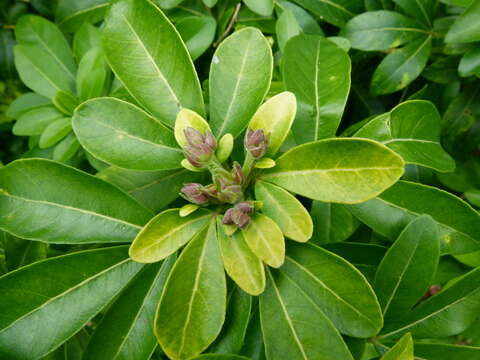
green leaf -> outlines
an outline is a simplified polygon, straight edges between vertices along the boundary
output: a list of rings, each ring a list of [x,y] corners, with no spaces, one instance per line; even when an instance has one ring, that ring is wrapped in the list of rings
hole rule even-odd
[[[123,169],[115,167],[108,167],[97,174],[98,177],[119,187],[132,196],[153,212],[157,213],[173,201],[179,197],[179,193],[184,183],[201,180],[201,176],[184,169],[157,171],[138,171]]]
[[[79,101],[78,100],[75,96],[68,92],[62,91],[58,91],[54,97],[52,98],[52,102],[56,108],[62,112],[64,114],[70,116],[72,115],[75,108],[79,105]]]
[[[176,141],[180,147],[184,148],[189,144],[185,136],[184,131],[189,127],[193,128],[205,135],[206,131],[210,129],[209,125],[204,118],[195,112],[191,110],[187,109],[182,109],[177,115],[175,123],[174,132],[175,137]]]
[[[73,49],[75,57],[78,63],[85,54],[93,48],[100,48],[100,40],[101,34],[99,29],[86,21],[78,30],[74,35],[73,40]]]
[[[394,2],[400,6],[405,12],[407,14],[416,18],[424,24],[429,28],[432,28],[432,20],[435,14],[437,6],[437,0],[394,0]]]
[[[250,360],[250,359],[243,356],[236,355],[230,354],[204,354],[197,357],[191,359],[193,360]]]
[[[395,320],[401,317],[419,301],[429,288],[437,269],[440,253],[437,225],[429,215],[421,215],[408,224],[388,251],[380,264],[375,277],[374,288],[379,300],[386,321]]]
[[[160,7],[166,9],[170,9],[175,7],[181,4],[184,0],[157,0],[158,3]]]
[[[428,101],[420,100],[411,100],[402,103],[395,107],[390,113],[376,117],[366,124],[354,134],[358,137],[365,137],[380,141],[400,155],[406,163],[411,163],[431,168],[441,172],[449,172],[453,171],[455,167],[455,163],[448,153],[444,151],[440,143],[441,125],[441,120],[440,115],[434,105]]]
[[[458,68],[459,75],[463,77],[466,77],[474,75],[480,75],[480,49],[475,47],[465,53],[460,61]]]
[[[162,348],[169,358],[176,360],[188,359],[199,354],[211,344],[220,332],[225,318],[226,304],[226,282],[216,232],[216,222],[212,220],[209,226],[204,228],[189,244],[182,253],[176,263],[167,281],[157,312],[155,320],[155,332]]]
[[[386,147],[374,141],[348,138],[339,138],[322,140],[295,147],[277,159],[275,167],[264,172],[261,179],[271,182],[297,194],[313,199],[327,202],[350,203],[359,203],[375,197],[395,183],[403,173],[403,162],[401,158]]]
[[[464,195],[467,200],[472,204],[477,207],[480,207],[480,189],[471,189],[467,191],[466,191]]]
[[[182,246],[192,239],[198,233],[202,230],[212,217],[212,213],[208,210],[200,209],[186,217],[179,216],[179,209],[169,209],[164,211],[152,218],[137,236],[131,246],[128,254],[136,261],[144,263],[150,263],[159,261],[174,253]]]
[[[243,345],[247,330],[247,328],[251,315],[252,301],[252,297],[241,290],[240,288],[233,286],[228,295],[227,308],[227,316],[221,332],[216,340],[208,350],[210,352],[221,354],[234,354],[239,353]]]
[[[195,60],[203,54],[209,47],[212,43],[215,37],[216,27],[216,22],[214,18],[210,16],[193,16],[191,17],[186,17],[176,23],[176,27],[184,42],[193,60]]]
[[[124,291],[111,307],[110,307],[93,333],[83,356],[84,359],[99,360],[121,358],[136,360],[149,359],[157,344],[151,324],[153,323],[155,310],[168,275],[176,259],[172,257],[161,263],[146,266],[144,269]]]
[[[463,14],[457,19],[451,27],[446,35],[445,40],[448,43],[456,43],[458,42],[463,43],[468,42],[472,42],[480,40],[480,3],[477,1],[472,1],[471,5],[467,8]]]
[[[280,0],[275,3],[281,8],[289,10],[294,14],[298,24],[299,24],[303,32],[307,34],[311,34],[324,35],[324,34],[317,21],[309,12],[305,10],[301,7],[291,2],[284,0]]]
[[[16,269],[46,258],[47,254],[48,245],[40,242],[20,239],[2,231],[0,234],[0,245],[3,249],[5,257],[5,261],[8,271],[12,271]],[[3,239],[3,246],[1,244]]]
[[[242,290],[251,295],[259,295],[265,290],[265,275],[264,266],[261,260],[252,251],[247,244],[241,231],[237,231],[231,236],[227,236],[219,220],[217,231],[220,242],[223,262],[226,272]]]
[[[272,0],[243,0],[243,1],[248,8],[255,13],[256,13],[262,16],[271,16],[273,12],[274,6],[274,1]]]
[[[278,44],[281,51],[284,51],[285,46],[289,39],[293,37],[302,33],[302,29],[299,24],[293,12],[286,8],[279,17],[276,23],[276,32],[278,40]]]
[[[311,238],[313,231],[313,223],[309,214],[298,199],[289,193],[281,188],[267,182],[259,181],[255,184],[255,193],[256,199],[263,202],[262,212],[276,222],[285,236],[290,239],[301,242],[306,242]]]
[[[411,42],[402,48],[395,50],[385,57],[375,71],[372,78],[371,87],[371,91],[376,95],[382,95],[395,92],[404,88],[417,78],[423,70],[430,56],[432,43],[432,36],[428,35]]]
[[[355,0],[337,0],[333,1],[325,0],[292,0],[296,3],[308,10],[316,16],[325,21],[339,27],[342,26],[357,13],[363,11],[363,2]]]
[[[263,100],[269,88],[272,76],[273,60],[270,45],[261,32],[255,28],[247,27],[232,34],[221,43],[214,54],[210,70],[209,86],[210,92],[210,124],[214,134],[218,137],[230,132],[235,138],[241,133]]]
[[[0,287],[2,295],[0,329],[0,357],[12,359],[40,358],[59,346],[77,332],[120,292],[135,275],[144,267],[128,259],[125,247],[117,247],[85,251],[49,259],[23,268],[0,278]],[[38,331],[31,331],[33,326]]]
[[[256,213],[252,218],[250,223],[246,229],[240,230],[241,235],[248,246],[258,258],[270,266],[275,267],[279,267],[284,263],[285,249],[285,243],[283,235],[280,228],[273,220],[266,216],[259,213]]]
[[[64,139],[59,142],[54,149],[53,156],[53,160],[61,162],[65,162],[74,156],[74,155],[80,147],[80,145],[75,135],[71,131],[71,133],[64,138]]]
[[[416,183],[404,181],[399,182],[384,192],[376,198],[362,204],[348,206],[349,210],[361,221],[382,235],[390,239],[395,239],[410,221],[423,214],[429,214],[439,226],[439,237],[443,252],[458,254],[472,252],[479,250],[480,232],[480,215],[465,202],[455,196],[440,189]]]
[[[76,169],[44,159],[25,159],[15,161],[0,169],[0,228],[22,238],[54,243],[106,243],[131,241],[144,224],[150,219],[151,213],[130,197],[112,185]]]
[[[429,298],[416,307],[404,317],[396,322],[388,325],[382,332],[382,337],[398,336],[408,331],[416,338],[424,338],[445,337],[458,334],[466,329],[475,321],[480,309],[480,268],[476,268],[463,276],[453,280],[439,293]],[[443,326],[437,326],[440,322]]]
[[[17,42],[21,45],[30,46],[34,46],[43,50],[49,54],[54,61],[55,66],[62,70],[62,76],[69,81],[75,81],[76,66],[73,57],[72,51],[66,39],[56,25],[44,18],[36,15],[25,15],[18,20],[15,29],[15,34]]]
[[[50,147],[54,145],[62,139],[69,133],[70,133],[72,128],[71,123],[71,118],[63,118],[56,120],[47,126],[40,137],[39,146],[41,149]]]
[[[418,27],[415,21],[399,13],[391,11],[380,10],[376,11],[366,12],[351,19],[343,29],[340,35],[347,38],[351,42],[351,46],[355,49],[367,51],[384,50],[397,47],[411,40],[416,36],[427,33],[427,31]]]
[[[274,271],[267,270],[268,278],[267,288],[260,298],[260,312],[266,355],[268,360],[285,359],[322,359],[333,358],[337,360],[354,360],[339,333],[332,323],[324,314],[319,306],[297,285],[296,280],[280,271]]]
[[[414,349],[412,337],[410,333],[407,333],[385,354],[382,356],[381,360],[414,360]]]
[[[65,75],[64,68],[60,66],[52,55],[41,48],[23,45],[16,45],[14,49],[15,57],[15,65],[21,79],[25,85],[34,91],[48,98],[52,98],[56,95],[57,91],[73,92],[74,88],[74,78]]]
[[[136,106],[115,98],[97,98],[85,102],[76,109],[73,119],[73,128],[80,142],[85,149],[93,154],[98,159],[117,166],[137,170],[162,170],[180,168],[180,162],[184,157],[182,151],[178,148],[172,131],[154,118]]]
[[[43,132],[51,123],[64,117],[65,116],[52,106],[43,106],[35,108],[24,113],[19,117],[12,129],[13,134],[18,136],[22,136],[41,135]]]
[[[102,43],[105,56],[113,71],[136,101],[161,121],[173,127],[177,113],[182,108],[188,108],[202,115],[204,114],[203,98],[198,78],[187,50],[180,36],[174,27],[162,12],[151,1],[122,0],[113,3],[105,22]],[[134,54],[134,56],[125,56],[125,54]]]
[[[294,279],[297,286],[327,316],[341,333],[355,337],[369,337],[375,335],[380,329],[383,323],[380,306],[371,287],[361,273],[344,259],[321,248],[311,244],[304,244],[288,243],[285,265],[278,270],[287,278]],[[339,274],[343,275],[339,282]]]
[[[276,154],[287,137],[295,117],[296,111],[296,99],[294,94],[289,92],[283,92],[272,97],[260,106],[248,124],[248,128],[255,131],[261,129],[267,134],[269,134],[269,141],[266,156],[272,156]]]
[[[322,244],[340,242],[345,240],[351,236],[358,227],[359,223],[356,219],[343,205],[330,203],[326,203],[318,201],[313,201],[310,213],[313,221],[313,230],[312,241],[316,244]]]
[[[345,107],[350,88],[350,79],[351,63],[347,53],[328,40],[317,35],[300,35],[292,38],[286,45],[283,57],[282,70],[286,89],[294,93],[299,103],[297,117],[292,130],[297,144],[334,136],[336,132]]]
[[[7,116],[12,118],[17,119],[22,115],[31,110],[46,106],[51,105],[51,101],[47,98],[35,93],[28,92],[23,94],[18,97],[10,104],[6,113]]]
[[[94,47],[85,54],[80,61],[77,76],[77,84],[76,82],[78,98],[83,101],[92,98],[98,97],[102,95],[107,76],[107,72],[105,66],[105,62],[103,54],[99,47]]]
[[[84,0],[80,1],[72,0],[59,0],[55,8],[55,20],[63,31],[69,32],[73,32],[80,28],[86,22],[93,24],[102,20],[105,14],[107,8],[110,4],[110,1],[106,0]]]
[[[415,344],[415,352],[416,356],[427,359],[443,360],[460,359],[470,359],[475,360],[480,358],[480,347],[462,346],[450,344],[446,344],[428,343],[420,342]]]

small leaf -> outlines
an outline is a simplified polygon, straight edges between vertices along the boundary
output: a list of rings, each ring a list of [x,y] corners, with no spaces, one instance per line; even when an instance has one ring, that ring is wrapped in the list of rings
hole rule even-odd
[[[75,0],[61,0],[55,8],[55,19],[63,31],[70,32],[76,31],[79,28],[86,22],[93,24],[103,20],[106,11],[110,3],[108,0],[85,0],[79,2]]]
[[[100,31],[98,28],[87,22],[85,22],[75,33],[73,37],[73,50],[75,57],[78,63],[82,59],[85,54],[93,48],[100,48]]]
[[[41,135],[43,132],[51,123],[64,117],[65,116],[55,108],[51,106],[44,106],[35,108],[24,113],[20,116],[13,127],[12,131],[15,135],[20,136],[24,136]]]
[[[184,205],[181,209],[180,207],[179,213],[180,217],[185,217],[189,215],[199,209],[199,206],[194,204],[186,204],[188,205]]]
[[[202,116],[191,110],[187,109],[182,109],[177,115],[175,122],[175,126],[174,130],[175,138],[177,142],[182,148],[188,145],[184,132],[188,127],[192,127],[203,134],[208,130],[210,130],[208,123],[204,120]]]
[[[61,162],[65,162],[72,158],[80,147],[80,144],[77,139],[73,132],[69,134],[55,146],[53,154],[53,160]]]
[[[216,153],[216,156],[219,162],[222,163],[227,160],[230,156],[232,152],[234,144],[234,139],[232,135],[228,133],[223,136],[222,136],[218,142]]]
[[[184,158],[182,151],[178,148],[172,131],[138,107],[119,99],[106,97],[88,100],[77,108],[73,117],[73,128],[82,146],[100,160],[124,168],[139,170],[163,170],[180,168],[180,161]]]
[[[350,138],[338,138],[318,141],[295,147],[277,159],[275,168],[265,171],[261,179],[276,184],[290,191],[313,199],[327,202],[356,203],[365,201],[376,196],[395,183],[403,173],[403,160],[392,151],[377,142]]]
[[[260,169],[266,169],[273,168],[276,164],[275,160],[272,159],[267,157],[264,157],[255,162],[255,163],[254,167]]]
[[[77,94],[82,101],[93,98],[103,95],[104,85],[107,79],[107,72],[105,66],[106,66],[103,53],[99,47],[94,47],[85,54],[80,61],[77,76]]]
[[[325,21],[338,27],[345,25],[345,23],[357,13],[361,12],[363,9],[363,2],[354,0],[335,0],[335,2],[331,1],[305,0],[295,0],[293,1],[308,10],[317,17]]]
[[[71,123],[71,118],[64,118],[53,121],[50,125],[49,124],[42,134],[39,141],[39,148],[47,148],[52,146],[65,137],[69,133],[70,133],[72,128]]]
[[[78,106],[79,102],[77,98],[73,95],[71,93],[60,90],[57,93],[52,99],[52,103],[54,104],[56,108],[66,115],[71,116],[73,113],[74,109]]]
[[[313,221],[313,230],[312,241],[316,244],[323,244],[340,242],[345,240],[351,236],[358,227],[359,222],[342,204],[326,203],[318,201],[313,201],[310,213]]]
[[[155,318],[155,333],[162,348],[169,358],[177,360],[190,358],[200,354],[204,350],[213,342],[220,332],[225,319],[226,303],[226,282],[216,232],[216,222],[212,220],[209,226],[200,231],[184,250],[175,264],[166,284]]]
[[[6,113],[7,116],[12,118],[17,119],[22,115],[31,110],[46,106],[51,104],[50,100],[45,97],[35,93],[28,92],[21,95],[14,100],[9,106]]]
[[[265,290],[265,277],[264,266],[260,258],[254,254],[245,241],[241,231],[237,231],[231,236],[227,236],[223,230],[223,226],[219,223],[217,229],[221,247],[223,262],[225,269],[228,274],[242,290],[251,295],[259,295]]]
[[[381,360],[414,360],[414,349],[412,337],[410,333],[407,333],[385,354],[382,356]]]
[[[213,214],[209,210],[200,209],[187,217],[181,217],[179,213],[179,209],[168,209],[155,216],[149,222],[136,237],[129,250],[129,254],[135,261],[145,263],[150,263],[159,261],[174,253],[182,246],[192,239],[208,222]]]
[[[260,258],[264,262],[270,266],[275,267],[279,267],[283,264],[285,255],[285,243],[283,235],[279,227],[273,220],[266,216],[258,213],[256,213],[252,218],[250,223],[246,229],[240,230],[238,231],[254,254]]]
[[[294,94],[290,92],[283,92],[274,96],[261,105],[248,124],[248,128],[255,131],[261,129],[265,132],[264,133],[269,135],[269,142],[266,154],[268,156],[273,156],[278,151],[285,140],[289,132],[295,118],[296,110],[296,99]]]
[[[276,32],[278,40],[278,44],[281,51],[283,52],[285,46],[289,39],[295,36],[301,34],[302,30],[293,12],[286,8],[279,17],[276,23]]]
[[[309,240],[312,235],[313,229],[312,219],[307,211],[300,202],[292,195],[281,188],[266,182],[258,181],[255,186],[255,194],[257,199],[263,202],[262,212],[276,222],[286,237],[299,242],[305,242]]]
[[[232,34],[221,43],[215,52],[211,65],[209,82],[210,96],[210,124],[215,135],[219,137],[230,132],[235,138],[242,132],[253,115],[262,102],[269,89],[272,75],[273,61],[270,45],[260,31],[255,28],[247,27]]]
[[[255,13],[256,13],[262,16],[271,16],[273,12],[274,5],[274,1],[272,0],[243,0],[243,1],[247,7]]]

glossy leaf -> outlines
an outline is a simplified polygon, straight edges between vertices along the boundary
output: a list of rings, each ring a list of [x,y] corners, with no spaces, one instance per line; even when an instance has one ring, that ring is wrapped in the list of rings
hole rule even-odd
[[[172,131],[158,121],[136,106],[121,100],[113,98],[97,98],[85,102],[76,109],[73,119],[73,128],[82,146],[97,158],[108,163],[124,168],[139,170],[162,170],[179,168],[181,161],[184,157],[182,151],[178,148]]]
[[[364,13],[355,17],[349,21],[341,32],[341,36],[345,37],[350,41],[353,48],[366,51],[385,50],[397,47],[417,36],[426,33],[426,30],[419,28],[413,20],[399,13],[391,11],[379,10]]]
[[[457,19],[448,32],[445,38],[446,43],[465,42],[472,42],[480,40],[480,3],[477,1],[472,1],[471,5],[467,8],[463,14]]]
[[[350,336],[359,337],[367,337],[375,335],[380,329],[383,323],[380,307],[372,289],[361,273],[345,260],[340,257],[314,245],[289,243],[285,265],[278,270],[287,278],[294,279],[297,286],[332,322],[340,332]],[[338,281],[338,274],[342,274],[342,281]]]
[[[168,275],[176,258],[172,257],[161,263],[147,266],[140,274],[125,290],[122,294],[109,309],[96,329],[90,340],[83,356],[86,359],[98,360],[118,357],[122,357],[134,360],[148,359],[153,351],[157,344],[151,325],[153,321],[156,307]]]
[[[211,344],[218,335],[222,327],[225,318],[226,304],[226,282],[216,232],[216,221],[211,221],[209,226],[205,228],[192,240],[179,257],[167,281],[157,312],[155,320],[155,332],[164,352],[172,359],[187,359],[198,355]]]
[[[3,315],[0,321],[0,356],[11,359],[39,358],[56,348],[78,331],[120,292],[135,275],[139,273],[143,266],[128,259],[125,246],[79,252],[42,261],[8,274],[0,278],[0,286],[2,294],[1,311]],[[32,326],[38,330],[31,332]]]
[[[296,359],[313,359],[334,358],[340,360],[353,360],[344,341],[329,319],[325,316],[320,307],[309,298],[296,283],[296,279],[290,277],[281,272],[272,272],[267,269],[268,283],[266,291],[260,296],[260,311],[263,334],[267,359],[272,360],[281,358]]]
[[[73,39],[73,50],[76,60],[80,61],[85,54],[93,48],[100,48],[100,40],[101,34],[99,29],[86,21],[75,33]]]
[[[279,158],[274,168],[265,172],[261,179],[271,182],[297,194],[321,201],[344,203],[356,203],[365,201],[376,196],[395,183],[403,173],[403,162],[400,157],[384,146],[376,142],[358,139],[340,138],[317,141],[293,148]]]
[[[350,211],[364,223],[382,235],[393,240],[397,237],[406,225],[415,218],[423,214],[429,214],[439,226],[439,237],[441,241],[442,252],[453,253],[466,253],[475,251],[479,249],[480,215],[465,202],[451,194],[439,189],[421,184],[404,181],[400,181],[376,198],[362,204],[349,206]],[[382,214],[381,218],[375,214]]]
[[[67,32],[71,32],[75,31],[79,28],[86,22],[93,24],[103,19],[106,10],[110,3],[108,0],[84,0],[79,2],[74,0],[59,0],[57,5],[55,8],[55,18],[61,29]]]
[[[326,203],[318,201],[313,201],[310,213],[313,223],[313,230],[312,241],[317,244],[322,244],[340,242],[345,240],[352,235],[357,228],[359,223],[356,219],[343,205],[330,203]]]
[[[403,318],[385,328],[382,332],[384,337],[397,336],[409,331],[414,337],[419,338],[445,337],[457,334],[468,328],[475,320],[480,308],[480,267],[473,270],[461,277],[453,280],[439,293],[426,300],[416,307]],[[437,326],[440,322],[443,326]]]
[[[469,359],[476,360],[480,358],[480,348],[466,345],[466,346],[455,345],[451,344],[446,344],[426,343],[423,342],[419,343],[415,343],[415,354],[419,357],[427,359],[431,358],[438,360],[448,360],[457,358],[462,359]]]
[[[328,40],[316,35],[300,35],[292,38],[286,45],[283,57],[282,70],[286,89],[296,94],[298,105],[297,117],[292,130],[297,144],[334,136],[337,130],[343,113],[350,88],[350,78],[351,64],[347,53]]]
[[[285,140],[290,130],[295,117],[297,105],[295,95],[289,92],[282,92],[269,99],[263,104],[260,106],[248,124],[248,128],[255,131],[261,129],[267,134],[269,134],[269,141],[266,156],[273,156],[278,151]]]
[[[260,15],[264,16],[268,16],[272,15],[273,10],[274,6],[274,1],[272,0],[243,0],[243,1],[248,8],[254,12]]]
[[[182,246],[192,239],[198,233],[202,230],[211,218],[212,214],[209,210],[200,210],[200,209],[186,217],[180,217],[178,209],[169,209],[159,214],[152,218],[137,236],[131,246],[128,254],[136,261],[144,263],[150,263],[159,261],[174,253]]]
[[[266,182],[260,181],[255,184],[255,191],[256,199],[263,202],[261,211],[270,218],[275,221],[282,231],[285,236],[293,240],[301,242],[306,242],[311,238],[313,230],[313,225],[311,217],[301,203],[292,195],[281,188]]]
[[[272,75],[273,61],[271,49],[266,39],[258,29],[248,27],[235,32],[223,41],[216,50],[211,64],[209,81],[210,99],[210,125],[217,138],[230,132],[235,138],[243,131],[248,122],[262,102],[269,88]]]
[[[227,236],[223,230],[223,226],[219,223],[217,231],[220,242],[223,262],[226,272],[242,290],[251,295],[259,295],[265,290],[265,276],[264,265],[258,256],[254,254],[247,244],[241,231],[237,231],[231,236]]]
[[[204,110],[203,99],[198,78],[187,50],[180,36],[173,26],[163,13],[150,1],[123,0],[113,3],[105,22],[102,44],[105,55],[113,71],[136,101],[161,121],[173,127],[177,113],[183,107],[191,109],[203,116]]]
[[[413,307],[426,292],[430,286],[437,269],[440,253],[437,225],[430,216],[424,215],[418,217],[406,226],[394,244],[388,251],[380,264],[375,277],[374,287],[384,314],[386,321],[398,319]]]
[[[404,88],[417,78],[423,70],[430,56],[432,44],[432,37],[429,35],[411,42],[402,48],[394,51],[385,57],[375,71],[372,78],[371,87],[371,91],[376,95],[382,95],[395,92]]]
[[[0,228],[22,238],[54,243],[106,243],[131,241],[144,224],[150,219],[151,213],[130,197],[112,185],[83,172],[51,161],[39,159],[25,159],[16,161],[0,169]]]
[[[355,0],[337,0],[333,1],[303,0],[293,0],[293,1],[322,19],[336,26],[341,26],[357,13],[361,11],[363,7],[362,3]]]
[[[285,249],[285,243],[283,235],[280,228],[273,220],[266,216],[259,213],[257,213],[252,218],[250,223],[246,229],[241,230],[241,235],[246,243],[253,253],[269,266],[275,267],[279,267],[284,263]]]
[[[412,337],[410,333],[407,333],[385,354],[382,356],[381,360],[414,360],[414,347]]]

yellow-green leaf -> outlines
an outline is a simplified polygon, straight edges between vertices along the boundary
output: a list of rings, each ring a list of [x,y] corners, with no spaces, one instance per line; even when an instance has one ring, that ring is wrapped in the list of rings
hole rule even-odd
[[[185,137],[184,131],[187,127],[191,127],[205,134],[206,130],[210,130],[208,123],[204,120],[202,116],[191,110],[187,109],[182,109],[177,115],[175,123],[175,127],[174,132],[176,141],[181,147],[185,147],[188,143]]]

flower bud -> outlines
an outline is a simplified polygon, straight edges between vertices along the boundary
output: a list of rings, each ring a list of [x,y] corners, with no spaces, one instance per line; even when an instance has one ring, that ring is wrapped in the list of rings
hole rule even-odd
[[[235,224],[241,229],[243,229],[249,225],[251,219],[249,215],[253,212],[253,205],[249,202],[241,202],[233,207],[226,211],[222,221],[223,225],[230,225]]]
[[[265,155],[268,145],[268,137],[265,135],[263,130],[261,129],[254,131],[252,129],[248,129],[247,133],[244,140],[244,145],[246,150],[251,154],[253,158],[258,159]]]
[[[202,205],[207,203],[209,199],[207,194],[205,193],[202,185],[200,184],[194,183],[190,183],[185,185],[184,185],[181,190],[181,194],[184,198],[190,202],[198,205]]]
[[[245,180],[245,177],[243,173],[242,168],[238,162],[234,162],[233,167],[231,173],[233,180],[236,184],[241,185],[242,185]]]
[[[201,167],[205,165],[209,162],[215,151],[216,145],[216,141],[212,133],[208,129],[205,135],[195,129],[191,127],[187,127],[184,131],[185,137],[188,143],[185,149],[185,155],[188,160],[193,166],[197,167]]]

